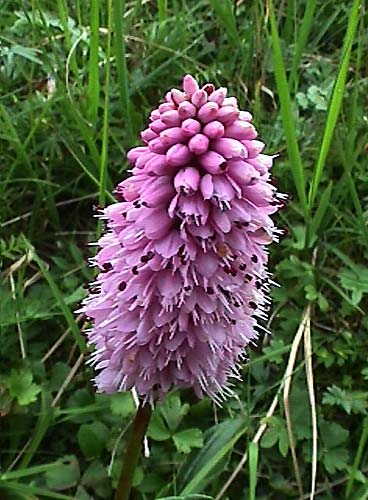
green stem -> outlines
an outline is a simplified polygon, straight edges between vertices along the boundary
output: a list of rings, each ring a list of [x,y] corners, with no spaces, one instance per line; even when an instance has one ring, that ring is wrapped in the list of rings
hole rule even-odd
[[[138,463],[142,447],[144,436],[148,427],[152,411],[150,405],[140,405],[137,411],[127,448],[117,488],[115,493],[114,500],[129,500],[131,490],[135,471]]]

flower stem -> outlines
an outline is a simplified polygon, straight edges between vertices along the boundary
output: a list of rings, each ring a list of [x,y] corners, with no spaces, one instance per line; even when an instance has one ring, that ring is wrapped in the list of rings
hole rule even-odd
[[[135,471],[138,463],[142,447],[143,441],[150,419],[152,411],[150,406],[146,404],[144,405],[140,404],[136,414],[123,463],[118,485],[115,493],[114,500],[129,500],[131,490]]]

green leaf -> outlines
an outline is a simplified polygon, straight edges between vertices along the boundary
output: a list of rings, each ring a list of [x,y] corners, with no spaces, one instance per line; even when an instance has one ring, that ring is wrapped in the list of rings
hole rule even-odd
[[[153,439],[157,441],[164,441],[170,438],[171,434],[166,426],[162,416],[156,410],[152,417],[147,431],[147,435]]]
[[[110,407],[113,414],[118,415],[123,417],[127,417],[134,414],[135,408],[134,402],[132,396],[130,392],[119,392],[121,393],[116,393],[110,396]]]
[[[173,436],[173,440],[178,451],[182,453],[189,453],[192,448],[201,448],[203,445],[203,439],[202,430],[195,428],[190,428],[174,434]]]
[[[319,425],[320,433],[324,446],[328,449],[338,447],[347,441],[349,436],[349,431],[345,429],[337,423],[333,422],[328,422],[323,420]]]
[[[86,458],[99,457],[104,449],[109,435],[108,428],[102,423],[97,421],[90,424],[85,424],[81,425],[78,431],[78,442],[81,450]]]
[[[110,498],[112,491],[111,480],[108,475],[107,468],[98,461],[93,461],[89,466],[83,475],[81,480],[81,484],[89,489],[92,489],[99,497],[104,498]]]
[[[159,411],[164,418],[171,433],[175,431],[179,425],[183,417],[188,413],[190,408],[189,404],[182,404],[179,395],[174,393],[168,397],[164,403],[159,407]]]
[[[349,460],[349,455],[347,449],[343,447],[337,447],[326,452],[323,457],[323,462],[325,467],[328,472],[332,474],[339,470],[343,470],[343,469],[347,468]]]
[[[45,478],[47,487],[53,490],[61,491],[67,489],[74,487],[78,483],[80,476],[79,464],[75,457],[70,458],[72,459],[66,460],[66,463],[60,463],[59,467],[50,470],[46,472]]]
[[[56,362],[52,367],[51,374],[51,378],[49,384],[49,389],[52,391],[58,391],[63,383],[70,372],[70,366],[67,364],[63,362]]]
[[[362,265],[356,264],[353,270],[347,269],[342,270],[338,274],[339,279],[342,287],[352,292],[351,299],[354,305],[358,305],[361,301],[363,297],[363,295],[368,293],[368,269]]]
[[[10,374],[11,375],[5,378],[11,396],[17,399],[19,405],[26,405],[37,400],[37,396],[41,391],[41,387],[33,382],[33,376],[30,370],[18,370],[12,369]]]
[[[274,363],[279,364],[283,363],[283,354],[285,351],[285,344],[283,340],[281,339],[272,338],[268,347],[263,347],[263,351],[267,356],[267,360]]]
[[[262,438],[260,443],[262,448],[272,448],[277,442],[279,438],[279,428],[277,427],[269,427],[264,434]]]
[[[280,430],[279,437],[278,447],[281,455],[285,458],[287,456],[289,448],[289,439],[286,427],[282,427]]]
[[[323,398],[322,403],[342,407],[349,415],[353,412],[354,413],[366,413],[367,401],[368,392],[359,391],[347,391],[335,385],[327,388],[327,390],[324,394]]]
[[[11,52],[37,64],[42,64],[42,60],[36,55],[41,53],[41,50],[36,49],[31,47],[26,47],[19,45],[13,45],[11,48]]]

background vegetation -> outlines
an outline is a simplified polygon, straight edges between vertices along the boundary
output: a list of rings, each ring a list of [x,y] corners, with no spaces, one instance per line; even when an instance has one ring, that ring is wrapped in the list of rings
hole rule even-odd
[[[308,497],[315,484],[317,499],[368,499],[367,416],[367,315],[368,185],[367,152],[368,36],[363,2],[335,0],[277,1],[183,0],[105,0],[51,0],[0,1],[0,196],[1,202],[0,375],[0,497],[12,499],[109,499],[116,484],[134,406],[130,394],[96,395],[90,381],[91,369],[83,363],[88,354],[82,333],[87,324],[72,312],[85,294],[84,285],[93,276],[84,259],[91,254],[85,243],[95,240],[97,224],[92,217],[93,205],[111,202],[113,185],[126,174],[125,151],[135,143],[151,109],[170,86],[178,86],[187,71],[202,80],[228,86],[245,109],[250,109],[269,153],[281,153],[274,170],[281,191],[294,194],[290,204],[278,221],[290,234],[271,250],[271,264],[280,287],[273,290],[273,312],[268,325],[274,335],[262,337],[244,368],[244,382],[236,385],[237,398],[226,402],[223,408],[215,408],[208,399],[197,401],[191,392],[175,393],[156,409],[148,436],[150,458],[143,459],[135,477],[135,500],[150,500],[177,495],[191,500],[196,493],[219,499],[276,499]],[[317,443],[312,423],[318,424]]]

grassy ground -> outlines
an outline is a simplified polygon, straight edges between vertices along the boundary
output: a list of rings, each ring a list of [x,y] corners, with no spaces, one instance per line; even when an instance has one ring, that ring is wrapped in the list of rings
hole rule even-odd
[[[209,400],[196,401],[190,392],[175,393],[156,411],[149,432],[150,458],[143,461],[135,476],[135,499],[143,500],[200,493],[219,499],[278,499],[303,497],[313,490],[319,499],[368,499],[367,415],[367,319],[365,311],[368,288],[368,272],[365,264],[368,250],[368,192],[367,145],[368,39],[363,2],[335,0],[267,2],[218,0],[206,1],[101,1],[33,0],[25,2],[0,1],[0,159],[1,239],[0,338],[0,475],[2,498],[109,499],[116,484],[134,406],[129,393],[112,396],[95,395],[90,381],[91,371],[83,362],[87,353],[80,331],[84,320],[71,314],[85,293],[82,285],[92,277],[84,258],[91,254],[85,243],[95,240],[97,227],[92,215],[93,204],[111,202],[111,191],[126,169],[125,151],[134,144],[150,110],[169,87],[178,86],[185,72],[230,88],[245,109],[251,110],[269,153],[281,153],[274,170],[281,191],[291,193],[294,198],[278,220],[290,233],[271,253],[272,268],[281,287],[274,290],[273,314],[268,325],[274,335],[262,339],[244,369],[244,382],[236,386],[238,397],[215,409]]]

